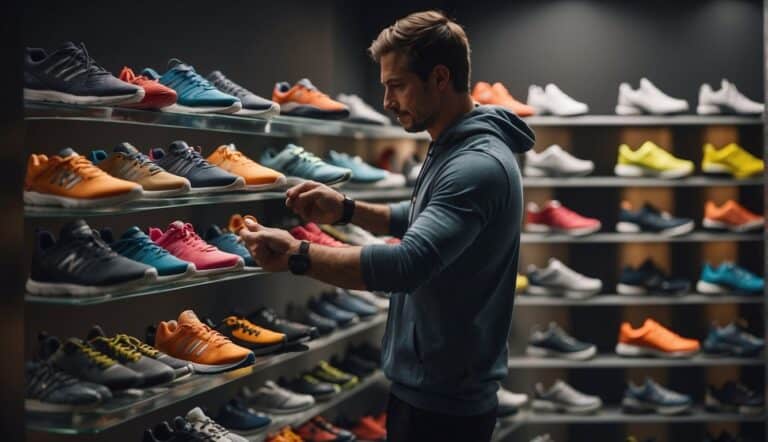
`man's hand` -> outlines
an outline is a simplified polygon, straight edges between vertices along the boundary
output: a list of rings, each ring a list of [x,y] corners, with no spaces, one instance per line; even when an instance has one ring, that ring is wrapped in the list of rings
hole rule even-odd
[[[343,217],[343,206],[344,196],[340,193],[325,185],[311,181],[300,184],[289,189],[286,194],[286,205],[304,220],[324,224],[332,224],[337,222]]]
[[[265,227],[249,219],[245,220],[246,228],[239,232],[240,237],[244,240],[246,246],[257,263],[260,267],[269,272],[279,272],[289,270],[288,262],[291,255],[297,253],[301,242],[295,238],[285,230]]]

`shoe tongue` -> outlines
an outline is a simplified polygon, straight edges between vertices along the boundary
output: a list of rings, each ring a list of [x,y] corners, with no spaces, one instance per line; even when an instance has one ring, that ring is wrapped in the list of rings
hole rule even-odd
[[[179,154],[177,153],[182,153],[187,151],[191,149],[190,148],[189,146],[186,142],[179,140],[178,140],[171,143],[168,148],[169,152]]]
[[[215,70],[211,72],[210,72],[207,78],[211,81],[223,80],[225,78],[223,74],[219,70]]]
[[[195,407],[186,414],[186,419],[190,422],[200,422],[208,420],[208,418],[200,407]]]
[[[188,325],[197,324],[201,322],[196,314],[191,310],[186,310],[181,313],[176,321],[180,324],[186,324]],[[202,410],[199,411],[202,413]]]
[[[146,235],[140,228],[136,226],[131,226],[121,237],[121,238],[126,239],[133,239],[137,238],[146,237]]]
[[[60,150],[58,154],[60,157],[65,158],[78,154],[71,148],[65,148],[61,150]]]
[[[106,337],[106,335],[102,328],[98,325],[94,325],[90,330],[86,338],[86,340],[90,341],[96,338],[101,337]]]
[[[138,149],[131,144],[127,142],[123,142],[114,147],[113,151],[117,153],[132,154],[138,153]]]
[[[60,234],[60,240],[69,240],[79,238],[85,238],[93,236],[93,231],[84,220],[78,219],[67,224],[62,227]]]
[[[194,72],[194,70],[191,66],[176,58],[170,58],[167,64],[167,69],[185,70]]]
[[[313,85],[309,79],[305,78],[303,78],[297,82],[297,84],[305,87],[311,90],[317,90],[317,88]]]

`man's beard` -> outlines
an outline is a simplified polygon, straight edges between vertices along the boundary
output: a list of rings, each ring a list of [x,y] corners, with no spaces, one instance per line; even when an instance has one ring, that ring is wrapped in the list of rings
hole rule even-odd
[[[436,118],[436,115],[431,115],[421,120],[416,120],[411,113],[413,123],[408,127],[403,126],[406,132],[412,133],[416,133],[420,132],[425,131],[433,124]]]

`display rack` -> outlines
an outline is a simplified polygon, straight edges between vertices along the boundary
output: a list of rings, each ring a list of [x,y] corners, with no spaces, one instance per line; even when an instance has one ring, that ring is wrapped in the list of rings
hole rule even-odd
[[[626,368],[649,367],[692,367],[699,366],[703,367],[726,366],[760,366],[766,364],[762,357],[747,358],[727,357],[711,357],[700,355],[689,358],[672,359],[654,358],[627,358],[612,354],[600,354],[593,358],[585,361],[571,360],[560,358],[542,358],[523,356],[513,356],[508,359],[508,368],[513,369],[565,368]]]

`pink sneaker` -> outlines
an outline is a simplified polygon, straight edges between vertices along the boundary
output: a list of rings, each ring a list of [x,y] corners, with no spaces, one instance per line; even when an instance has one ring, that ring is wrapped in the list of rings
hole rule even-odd
[[[169,225],[165,233],[160,228],[150,227],[149,234],[151,240],[168,251],[175,256],[182,260],[194,263],[197,270],[195,275],[208,275],[244,269],[244,262],[242,258],[236,255],[224,252],[202,240],[196,233],[192,225],[181,221],[175,221]]]
[[[532,202],[527,205],[527,217],[526,230],[530,232],[547,233],[562,233],[575,236],[581,236],[590,234],[599,231],[601,227],[601,223],[598,219],[584,217],[563,206],[559,201],[553,200],[547,203],[543,208]]]
[[[296,239],[309,241],[310,242],[333,247],[346,247],[346,244],[336,240],[324,232],[314,223],[308,223],[303,226],[297,226],[290,230],[290,232]]]

